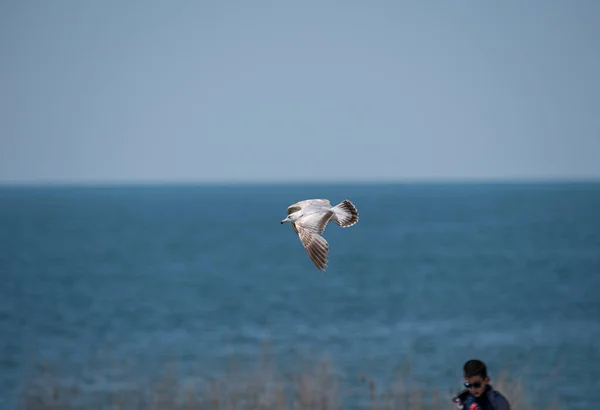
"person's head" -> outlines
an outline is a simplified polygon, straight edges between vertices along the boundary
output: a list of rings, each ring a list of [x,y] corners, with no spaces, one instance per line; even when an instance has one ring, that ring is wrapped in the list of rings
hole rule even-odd
[[[486,366],[482,361],[473,359],[468,361],[464,364],[463,371],[464,380],[465,386],[473,396],[478,397],[483,395],[490,380],[487,374],[487,370]]]

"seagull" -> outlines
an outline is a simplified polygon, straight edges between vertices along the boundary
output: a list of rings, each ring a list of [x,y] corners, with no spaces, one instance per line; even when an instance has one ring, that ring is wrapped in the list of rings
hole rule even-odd
[[[327,224],[330,220],[334,221],[339,227],[346,228],[352,226],[357,223],[359,219],[359,215],[357,210],[353,203],[347,199],[332,207],[329,200],[325,199],[306,199],[290,205],[287,209],[287,217],[281,221],[281,225],[289,221],[315,266],[322,272],[326,271],[329,246],[327,241],[321,236]]]

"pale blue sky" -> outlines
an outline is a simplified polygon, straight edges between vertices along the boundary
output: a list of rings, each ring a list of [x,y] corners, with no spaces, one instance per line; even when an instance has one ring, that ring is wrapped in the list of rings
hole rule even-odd
[[[600,0],[515,1],[231,1],[21,0],[0,2],[0,181],[157,181],[338,180],[488,178],[600,178]]]

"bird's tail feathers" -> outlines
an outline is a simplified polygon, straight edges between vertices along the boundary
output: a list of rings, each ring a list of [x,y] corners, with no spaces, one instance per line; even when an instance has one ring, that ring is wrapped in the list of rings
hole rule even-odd
[[[334,212],[334,217],[331,219],[339,226],[344,228],[352,226],[357,223],[359,219],[359,215],[357,210],[353,203],[348,200],[344,200],[332,208]]]

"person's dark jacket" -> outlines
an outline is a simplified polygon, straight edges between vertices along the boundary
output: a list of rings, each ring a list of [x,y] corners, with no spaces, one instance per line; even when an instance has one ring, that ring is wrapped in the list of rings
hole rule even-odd
[[[508,401],[501,393],[497,391],[489,384],[486,390],[486,395],[489,403],[494,410],[512,410]],[[470,410],[470,405],[475,400],[468,390],[463,390],[456,395],[452,400],[456,405],[458,409],[463,410]]]

